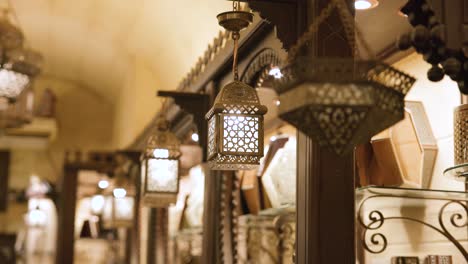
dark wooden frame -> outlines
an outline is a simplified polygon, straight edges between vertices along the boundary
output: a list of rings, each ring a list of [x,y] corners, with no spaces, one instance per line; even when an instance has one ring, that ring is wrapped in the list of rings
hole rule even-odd
[[[102,172],[112,172],[115,164],[108,158],[118,154],[123,154],[137,164],[140,169],[139,158],[140,152],[114,152],[112,153],[101,153],[96,156],[90,155],[90,159],[86,161],[79,159],[72,161],[66,160],[64,166],[63,173],[59,187],[60,194],[57,202],[58,214],[58,227],[55,263],[60,264],[64,263],[71,264],[74,262],[74,246],[75,238],[74,229],[76,205],[77,201],[78,173],[82,170],[92,170]],[[134,213],[135,219],[133,227],[127,233],[126,250],[126,262],[129,263],[131,259],[138,260],[138,240],[139,229],[138,210],[140,202],[140,178],[135,179],[136,191]],[[107,157],[98,161],[93,158],[98,156]]]

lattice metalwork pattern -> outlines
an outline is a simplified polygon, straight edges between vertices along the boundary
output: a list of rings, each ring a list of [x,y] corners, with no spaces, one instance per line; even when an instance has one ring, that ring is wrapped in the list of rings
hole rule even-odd
[[[283,71],[285,77],[275,82],[276,89],[281,91],[280,99],[281,103],[279,109],[280,117],[314,139],[323,146],[328,146],[338,154],[342,154],[353,150],[356,145],[367,141],[374,135],[402,119],[404,115],[404,97],[414,83],[415,79],[401,72],[383,64],[371,61],[354,62],[350,59],[322,59],[300,58]]]
[[[455,109],[454,116],[454,155],[455,165],[463,164],[468,162],[468,104],[459,106]]]
[[[259,138],[258,134],[259,126],[259,122],[260,118],[256,116],[247,116],[227,115],[223,115],[223,129],[224,133],[223,140],[223,152],[244,153],[257,153],[260,151],[259,146]]]
[[[213,116],[208,122],[208,156],[211,156],[216,153],[216,143],[217,145],[216,138],[216,130],[215,132],[216,126],[216,116]]]
[[[229,155],[215,154],[208,162],[211,169],[216,170],[248,170],[255,169],[259,164],[261,157],[257,156],[249,156],[245,155],[243,156],[233,155]]]
[[[181,154],[180,149],[180,142],[178,138],[169,130],[169,124],[167,120],[163,118],[159,118],[156,125],[158,129],[149,137],[147,143],[145,153],[147,158],[151,158],[158,154],[158,151],[155,152],[155,150],[167,150],[166,154],[164,158],[171,159],[175,159],[179,158]]]
[[[222,88],[215,101],[213,108],[207,113],[206,118],[209,120],[208,125],[208,160],[212,169],[225,170],[248,169],[254,168],[259,164],[259,160],[263,155],[263,116],[267,111],[266,107],[261,105],[256,91],[251,87],[241,82],[235,81]]]

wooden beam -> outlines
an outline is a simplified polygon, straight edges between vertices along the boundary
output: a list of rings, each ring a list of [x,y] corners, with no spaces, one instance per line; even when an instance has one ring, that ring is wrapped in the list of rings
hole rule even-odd
[[[69,264],[73,264],[74,258],[74,227],[76,203],[76,195],[78,175],[78,166],[69,166],[65,165],[63,178],[61,184],[60,193],[58,203],[58,230],[56,252],[56,257],[55,264],[61,264],[65,263]]]
[[[208,135],[207,126],[207,122],[205,118],[206,113],[210,110],[210,99],[209,95],[205,94],[185,92],[173,91],[158,91],[157,95],[164,97],[170,97],[174,99],[174,101],[181,109],[190,114],[193,115],[193,120],[197,128],[199,136],[199,143],[203,150],[203,161],[206,161],[207,157],[207,141]]]
[[[4,150],[0,151],[0,212],[3,212],[7,210],[8,204],[8,196],[9,178],[10,156],[10,151],[2,151]]]

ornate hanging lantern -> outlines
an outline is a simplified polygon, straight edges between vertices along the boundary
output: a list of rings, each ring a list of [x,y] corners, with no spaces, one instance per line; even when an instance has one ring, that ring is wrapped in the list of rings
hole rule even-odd
[[[157,122],[157,129],[155,133],[149,137],[146,147],[142,162],[142,200],[143,204],[152,207],[165,207],[177,201],[177,196],[179,189],[179,158],[181,154],[180,149],[180,143],[178,139],[169,129],[169,124],[167,120],[161,117]]]
[[[6,97],[0,97],[0,129],[7,128],[15,128],[25,124],[30,123],[33,117],[34,103],[34,94],[32,88],[28,87],[16,98],[15,102],[10,102]]]
[[[105,196],[105,204],[102,210],[102,215],[103,223],[106,228],[117,228],[121,227],[128,228],[133,226],[134,212],[135,201],[133,196],[127,195],[125,194],[124,196],[114,195]]]
[[[237,60],[238,40],[240,36],[239,31],[247,27],[253,21],[253,14],[249,12],[238,11],[239,2],[233,1],[234,11],[222,13],[217,16],[220,25],[232,32],[232,36],[234,43],[233,68],[234,81],[224,86],[217,96],[213,106],[206,116],[208,123],[208,162],[211,168],[217,170],[237,170],[252,169],[259,165],[259,161],[263,154],[263,116],[267,112],[267,108],[261,104],[255,89],[244,83],[238,80]]]
[[[32,79],[39,73],[42,62],[42,56],[38,53],[32,50],[23,48],[24,40],[23,34],[20,28],[12,24],[9,19],[9,8],[2,10],[3,14],[0,18],[0,47],[1,51],[0,84],[0,97],[5,97],[11,100],[15,100],[21,93],[24,89],[30,85]]]
[[[383,63],[376,61],[356,61],[352,58],[318,58],[311,56],[297,56],[298,51],[303,47],[308,40],[312,39],[319,26],[332,12],[336,7],[343,22],[350,48],[355,48],[354,38],[355,30],[368,53],[370,50],[354,26],[354,20],[348,9],[347,4],[342,0],[333,0],[322,12],[318,19],[310,26],[309,31],[304,34],[290,51],[289,56],[289,64],[282,70],[284,77],[280,79],[275,79],[275,85],[280,94],[279,114],[281,118],[317,141],[320,145],[330,147],[336,154],[342,154],[352,151],[356,145],[368,141],[373,135],[394,124],[404,117],[404,97],[413,85],[415,79]]]
[[[111,194],[105,197],[105,203],[102,214],[103,221],[104,225],[108,228],[120,228],[118,227],[128,228],[133,226],[135,200],[134,197],[134,186],[131,185],[126,178],[123,170],[117,168],[114,183],[114,187]]]

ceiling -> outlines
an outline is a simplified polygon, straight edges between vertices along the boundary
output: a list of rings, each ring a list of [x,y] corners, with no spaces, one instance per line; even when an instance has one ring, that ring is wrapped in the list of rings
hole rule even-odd
[[[194,1],[190,0],[135,0],[131,1],[125,0],[9,0],[15,9],[30,46],[45,54],[45,74],[57,78],[77,82],[112,100],[115,98],[133,69],[132,65],[137,60],[146,64],[157,77],[160,86],[153,89],[173,89],[194,64],[220,29],[216,21],[216,14],[231,8],[230,2],[219,0]],[[385,48],[394,41],[399,32],[410,27],[404,18],[395,14],[406,0],[382,0],[377,8],[365,11],[358,11],[356,15],[365,37],[375,51]]]
[[[42,52],[45,58],[45,74],[57,78],[77,82],[109,98],[115,98],[132,69],[135,60],[143,61],[158,77],[159,84],[165,89],[172,89],[193,65],[199,55],[203,53],[209,43],[217,34],[220,29],[216,20],[216,14],[230,8],[230,2],[215,0],[194,1],[188,0],[168,1],[154,0],[33,0],[9,0],[16,12],[20,24],[31,47]]]

